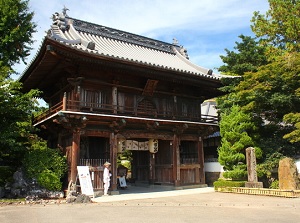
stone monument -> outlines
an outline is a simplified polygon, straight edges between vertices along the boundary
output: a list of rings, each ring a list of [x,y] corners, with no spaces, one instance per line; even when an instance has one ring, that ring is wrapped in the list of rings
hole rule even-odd
[[[300,188],[298,175],[296,166],[292,158],[284,158],[279,161],[278,175],[279,181],[279,189],[284,190],[296,190]]]
[[[251,147],[250,147],[246,149],[246,156],[247,166],[248,178],[248,182],[245,183],[245,187],[252,188],[263,188],[263,184],[262,182],[258,182],[258,179],[256,169],[256,161],[255,148]]]

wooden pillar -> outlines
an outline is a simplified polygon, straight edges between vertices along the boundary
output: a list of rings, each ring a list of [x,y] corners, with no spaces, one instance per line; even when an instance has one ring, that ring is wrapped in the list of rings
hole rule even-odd
[[[155,180],[155,153],[149,153],[149,157],[150,155],[149,160],[150,160],[149,165],[149,182],[150,184],[154,184]]]
[[[65,111],[66,111],[67,105],[67,99],[66,92],[64,92],[63,99],[63,106],[62,110]]]
[[[112,191],[117,190],[117,135],[116,135],[113,133],[111,133],[110,136],[110,155],[111,171],[112,175],[111,184],[111,189],[114,190]]]
[[[80,129],[75,129],[73,132],[73,136],[71,152],[71,171],[70,175],[71,175],[69,180],[72,180],[73,183],[75,183],[77,175],[77,167],[79,159],[80,143]]]
[[[116,114],[117,114],[117,94],[118,96],[117,91],[117,87],[112,87],[112,99],[113,113]]]
[[[205,184],[205,178],[204,161],[204,154],[203,145],[203,141],[202,137],[199,137],[198,144],[198,159],[200,166],[200,173],[199,171],[200,182],[198,183]]]
[[[179,143],[179,139],[177,135],[175,134],[174,134],[172,143],[173,155],[173,172],[174,186],[180,186],[180,156]]]

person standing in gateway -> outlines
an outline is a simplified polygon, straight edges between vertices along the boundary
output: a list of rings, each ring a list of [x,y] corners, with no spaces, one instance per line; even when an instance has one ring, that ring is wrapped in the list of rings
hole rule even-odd
[[[103,179],[104,187],[104,194],[102,195],[107,196],[108,194],[108,190],[110,186],[110,179],[111,175],[109,170],[111,165],[111,163],[107,162],[105,162],[104,165]]]

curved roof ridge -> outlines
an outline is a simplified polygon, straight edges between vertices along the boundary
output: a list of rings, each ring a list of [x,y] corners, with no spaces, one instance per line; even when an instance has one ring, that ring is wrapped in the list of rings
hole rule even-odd
[[[183,55],[182,54],[182,53],[178,51],[178,48],[174,47],[173,49],[176,54],[182,61],[186,63],[190,66],[197,70],[199,70],[197,71],[203,75],[207,76],[211,76],[212,72],[210,75],[211,69],[205,68],[197,65],[193,63],[189,60]]]
[[[72,20],[72,23],[74,27],[77,31],[81,31],[87,33],[100,36],[111,38],[121,41],[128,42],[136,45],[140,45],[146,47],[170,53],[175,53],[171,50],[174,45],[169,43],[158,40],[153,39],[143,36],[112,28],[92,23],[77,19],[69,17],[65,18],[68,19]]]
[[[51,27],[51,33],[50,37],[60,42],[68,44],[77,49],[82,49],[90,52],[89,50],[95,51],[94,53],[119,58],[136,63],[140,63],[162,68],[163,69],[178,71],[193,75],[201,76],[212,79],[219,79],[219,77],[213,74],[212,70],[201,67],[189,61],[189,58],[186,49],[178,45],[178,42],[175,38],[173,44],[172,44],[142,36],[119,30],[69,17],[64,11],[63,13],[53,13],[53,24]]]

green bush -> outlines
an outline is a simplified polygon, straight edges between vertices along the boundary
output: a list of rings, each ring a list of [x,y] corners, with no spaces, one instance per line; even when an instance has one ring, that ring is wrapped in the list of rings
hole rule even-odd
[[[277,179],[273,180],[270,186],[270,189],[279,189],[279,180],[275,180]]]
[[[49,190],[61,190],[62,184],[60,180],[67,171],[67,165],[66,158],[60,154],[57,150],[43,147],[39,149],[35,149],[28,152],[25,157],[24,161],[24,165],[27,177],[36,179],[39,185]]]
[[[245,182],[247,181],[235,181],[227,180],[219,179],[219,180],[214,182],[213,184],[216,191],[218,188],[227,187],[245,187]]]
[[[45,187],[49,190],[56,191],[56,190],[60,190],[62,186],[62,182],[61,182],[59,177],[54,173],[48,170],[45,170],[37,176],[37,180],[39,184],[44,186]]]

